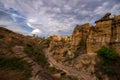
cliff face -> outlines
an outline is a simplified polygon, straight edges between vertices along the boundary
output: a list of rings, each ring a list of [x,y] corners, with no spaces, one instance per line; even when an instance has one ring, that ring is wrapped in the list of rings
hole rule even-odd
[[[64,65],[69,66],[79,71],[81,71],[85,73],[93,76],[94,78],[94,80],[113,80],[111,79],[118,80],[119,78],[119,76],[116,78],[115,79],[116,75],[110,75],[104,72],[104,71],[101,67],[100,61],[102,60],[97,56],[96,55],[96,51],[98,51],[102,46],[106,46],[115,49],[120,56],[120,15],[112,17],[113,18],[108,17],[110,16],[110,13],[107,13],[104,17],[99,20],[95,22],[97,24],[94,26],[90,26],[90,24],[88,23],[81,25],[77,25],[74,30],[72,36],[68,37],[67,37],[51,36],[51,40],[49,48],[52,56],[58,63],[62,63]],[[118,76],[120,73],[119,68],[118,68],[120,64],[119,63],[119,59],[118,62],[114,62],[112,63],[116,63],[111,66],[114,68]],[[116,67],[113,67],[114,66]]]
[[[80,54],[82,53],[86,53],[87,52],[86,48],[86,44],[88,36],[90,31],[90,27],[89,23],[88,23],[81,25],[77,25],[73,32],[72,36],[71,45],[72,46],[71,49],[74,54],[75,58],[76,57]]]
[[[87,53],[90,54],[94,53],[100,48],[103,46],[108,46],[114,48],[118,53],[119,55],[120,53],[119,54],[120,50],[120,15],[112,17],[113,18],[108,17],[110,16],[110,13],[107,13],[104,17],[99,20],[95,22],[97,24],[94,26],[90,26],[89,23],[82,25],[77,25],[73,32],[72,37],[72,46],[71,48],[78,52],[77,54],[81,53],[79,52],[83,53]],[[79,46],[82,46],[82,51],[84,48],[84,52],[81,52],[81,50]]]

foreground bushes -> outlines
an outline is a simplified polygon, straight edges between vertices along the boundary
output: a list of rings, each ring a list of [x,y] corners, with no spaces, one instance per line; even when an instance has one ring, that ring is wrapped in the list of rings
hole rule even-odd
[[[24,49],[25,53],[27,53],[27,55],[31,57],[43,67],[43,68],[48,67],[49,63],[48,64],[47,59],[43,53],[43,50],[42,46],[40,46],[36,47],[29,44],[28,43]]]
[[[21,58],[13,57],[4,57],[0,56],[0,70],[6,70],[10,72],[11,71],[12,72],[16,72],[14,74],[19,73],[23,76],[20,77],[24,80],[28,80],[31,75],[31,67],[30,69],[28,63]],[[12,73],[11,72],[11,74],[12,74]]]
[[[100,63],[101,66],[104,71],[110,74],[115,74],[115,70],[114,69],[111,65],[111,62],[116,61],[118,57],[117,53],[112,49],[108,48],[104,46],[102,47],[100,47],[102,48],[98,50],[97,53],[98,56],[101,57],[102,61]]]
[[[50,67],[48,68],[50,72],[54,74],[54,73],[58,73],[62,72],[62,70],[57,69],[54,67]]]
[[[102,47],[101,48],[98,52],[97,50],[97,55],[100,56],[106,60],[110,60],[108,61],[113,60],[117,59],[118,56],[116,52],[112,49],[108,48],[104,46]]]
[[[0,34],[0,39],[4,38],[4,35]]]

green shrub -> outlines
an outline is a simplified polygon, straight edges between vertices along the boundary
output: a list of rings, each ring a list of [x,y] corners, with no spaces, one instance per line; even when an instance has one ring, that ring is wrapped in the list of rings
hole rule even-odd
[[[108,48],[104,46],[102,47],[100,47],[102,48],[97,51],[97,55],[101,57],[102,58],[102,62],[101,60],[100,64],[103,70],[107,73],[111,74],[115,74],[115,70],[113,68],[110,64],[114,59],[114,61],[117,60],[118,56],[116,52],[112,49]]]
[[[100,62],[101,66],[106,73],[114,74],[115,72],[115,70],[109,65],[109,61],[103,60],[105,61],[102,61]]]
[[[84,54],[82,53],[86,53],[86,39],[85,39],[82,37],[79,43],[77,48],[74,53],[74,57],[78,57],[81,53]]]
[[[97,51],[97,55],[103,57],[104,59],[113,60],[117,59],[118,56],[114,50],[106,47],[104,46],[102,47],[100,47],[102,48]]]
[[[54,74],[55,73],[59,73],[63,71],[58,69],[57,69],[54,67],[49,67],[49,71]]]
[[[34,52],[34,49],[32,45],[29,44],[28,43],[24,49],[25,52],[31,54],[35,53]]]
[[[46,39],[45,42],[44,47],[48,48],[50,45],[51,40],[50,39]]]
[[[41,46],[38,47],[30,45],[31,44],[27,44],[25,48],[24,47],[24,51],[28,54],[27,55],[31,57],[43,67],[44,68],[49,66],[47,65],[49,65],[46,57],[43,53],[43,47]]]
[[[9,68],[13,70],[20,70],[24,69],[24,65],[21,65],[25,62],[20,58],[15,58],[17,57],[12,58],[8,58],[0,57],[0,67],[3,68]]]
[[[24,74],[23,78],[24,80],[28,80],[29,78],[32,74],[31,73],[31,69],[26,61],[25,62],[22,58],[12,57],[6,57],[8,58],[0,56],[0,69],[4,70],[8,69],[6,70],[14,70],[12,71],[22,72],[23,76]]]
[[[4,35],[0,34],[0,39],[3,39],[4,37]]]
[[[69,51],[64,51],[63,56],[64,57],[66,57],[68,52]]]
[[[116,73],[115,72],[115,70],[110,66],[106,65],[102,65],[102,69],[103,68],[105,72],[112,74]]]
[[[35,56],[36,61],[44,68],[47,68],[49,64],[46,57],[44,56],[46,55],[40,54],[39,54]]]

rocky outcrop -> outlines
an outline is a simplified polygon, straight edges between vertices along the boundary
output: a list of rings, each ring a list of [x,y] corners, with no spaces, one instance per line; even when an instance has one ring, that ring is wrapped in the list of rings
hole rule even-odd
[[[90,31],[90,27],[89,23],[88,23],[81,25],[77,25],[74,30],[72,36],[71,47],[72,45],[71,50],[74,50],[71,52],[74,52],[76,57],[77,56],[78,56],[79,53],[86,53],[86,44],[88,36]]]
[[[72,36],[72,47],[71,47],[74,51],[78,51],[80,53],[87,53],[91,54],[96,52],[97,50],[103,46],[108,46],[114,48],[118,53],[120,55],[119,51],[120,53],[120,15],[116,16],[115,16],[111,18],[110,17],[111,14],[109,13],[107,13],[104,17],[99,20],[95,22],[97,24],[94,26],[90,26],[89,23],[82,25],[77,25],[74,30]],[[82,46],[82,50],[81,51],[80,46]]]
[[[52,40],[50,43],[50,51],[52,58],[56,60],[58,64],[59,63],[60,63],[66,66],[73,67],[71,68],[78,70],[76,71],[81,71],[87,74],[87,75],[91,75],[94,79],[95,80],[109,80],[113,79],[117,80],[119,79],[116,79],[112,76],[107,75],[101,68],[99,63],[101,59],[96,55],[96,51],[98,51],[102,46],[106,46],[115,49],[120,56],[120,15],[110,18],[110,13],[106,13],[105,16],[95,22],[97,24],[94,26],[90,26],[90,24],[88,23],[81,25],[77,25],[74,30],[72,36],[64,38],[62,37],[60,38],[56,36],[54,36],[50,39]],[[118,68],[119,65],[116,62],[114,65],[116,64]],[[119,72],[119,69],[117,68],[115,69]],[[100,75],[97,74],[99,73]],[[117,74],[119,75],[119,73]]]
[[[110,18],[109,16],[112,14],[110,13],[106,13],[102,18],[97,21],[95,21],[95,23],[100,22],[106,21],[111,19]]]
[[[61,41],[62,39],[62,37],[61,36],[53,35],[49,37],[51,38],[51,40],[57,41]]]

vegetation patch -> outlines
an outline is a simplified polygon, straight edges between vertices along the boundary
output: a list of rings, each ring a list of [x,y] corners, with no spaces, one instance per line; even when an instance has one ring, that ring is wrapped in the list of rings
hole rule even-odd
[[[98,50],[97,53],[98,56],[101,57],[102,61],[100,63],[101,66],[104,71],[109,74],[115,74],[115,70],[111,64],[112,63],[114,62],[112,61],[116,61],[117,63],[118,56],[116,52],[115,51],[115,50],[108,48],[104,46],[102,47],[100,47],[102,48]]]
[[[116,60],[118,56],[116,52],[115,51],[115,50],[108,48],[104,46],[102,47],[101,48],[101,49],[97,51],[97,55],[101,57],[106,60],[111,61],[112,60]]]
[[[0,39],[3,39],[5,36],[2,34],[0,34]]]
[[[33,46],[29,44],[28,43],[24,49],[25,53],[27,53],[27,55],[31,57],[37,62],[44,68],[47,68],[49,64],[47,61],[47,59],[45,55],[43,53],[43,48],[44,47],[40,46],[35,47],[37,46]]]
[[[57,69],[54,67],[49,67],[49,71],[54,74],[57,73],[59,73],[63,71],[58,69]]]
[[[28,63],[21,58],[13,57],[4,57],[0,56],[0,69],[3,70],[8,70],[16,73],[20,73],[23,75],[21,76],[23,80],[28,80],[30,78],[31,74],[31,67],[30,69]]]
[[[86,43],[84,38],[81,38],[80,42],[79,43],[77,48],[74,53],[75,57],[74,55],[75,58],[79,56],[81,52],[82,54],[85,53],[86,53]]]
[[[64,51],[63,56],[64,57],[66,57],[68,53],[68,51]]]
[[[49,64],[47,59],[43,51],[43,47],[41,46],[36,46],[36,47],[29,44],[28,43],[24,49],[24,50],[27,54],[27,55],[33,58],[34,60],[35,61],[42,66],[42,68],[46,69],[51,73],[53,74],[63,72],[61,70],[57,69],[54,67],[49,67]]]

